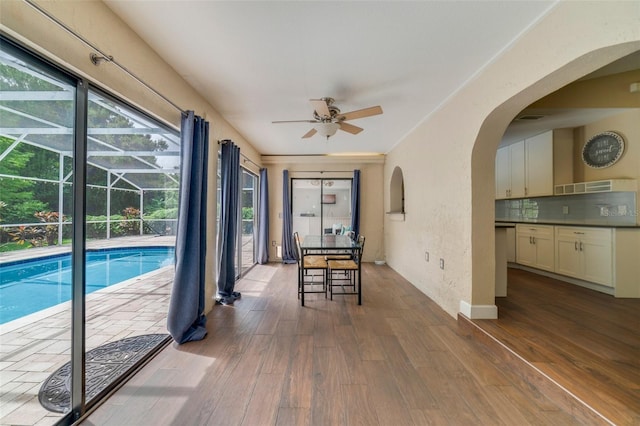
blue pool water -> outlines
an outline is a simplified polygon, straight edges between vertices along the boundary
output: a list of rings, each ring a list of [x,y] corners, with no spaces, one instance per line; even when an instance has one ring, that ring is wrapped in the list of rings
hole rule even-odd
[[[47,257],[11,262],[0,265],[0,324],[4,323],[55,305],[71,299],[71,254],[64,254]],[[86,251],[86,290],[87,294],[174,263],[174,249],[170,247],[138,247],[95,250]]]

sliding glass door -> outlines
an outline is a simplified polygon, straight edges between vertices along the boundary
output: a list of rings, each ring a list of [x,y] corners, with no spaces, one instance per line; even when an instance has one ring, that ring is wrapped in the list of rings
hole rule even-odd
[[[92,87],[87,82],[33,55],[10,41],[0,37],[0,365],[1,424],[49,424],[57,420],[64,424],[72,422],[120,381],[126,373],[168,338],[166,331],[167,302],[172,282],[180,161],[179,132]]]
[[[293,178],[292,183],[292,230],[301,236],[334,233],[341,233],[350,229],[351,221],[351,179],[303,179]]]
[[[239,208],[237,214],[238,225],[236,239],[236,259],[234,267],[236,280],[256,263],[256,249],[258,193],[258,177],[254,174],[245,168],[241,166],[239,176]],[[217,206],[216,221],[216,235],[219,235],[221,204],[222,200],[221,185],[221,151],[218,149],[217,185],[216,202]]]
[[[240,176],[241,183],[240,188],[240,225],[238,228],[238,259],[236,271],[236,277],[240,276],[244,273],[256,263],[256,257],[255,252],[256,248],[255,243],[257,212],[258,180],[258,176],[241,167]]]
[[[25,410],[34,419],[60,419],[64,413],[57,408],[64,404],[69,411],[70,393],[65,391],[65,397],[45,399],[46,406],[38,402],[39,387],[55,369],[71,361],[72,345],[71,323],[72,317],[72,284],[70,247],[73,242],[73,175],[77,81],[52,67],[47,66],[0,39],[0,320],[0,364],[4,365],[0,372],[1,424],[22,424]]]

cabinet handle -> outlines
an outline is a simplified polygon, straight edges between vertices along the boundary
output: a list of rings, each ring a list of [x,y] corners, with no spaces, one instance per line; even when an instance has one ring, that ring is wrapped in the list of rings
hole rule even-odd
[[[583,244],[584,243],[580,242],[579,247],[580,247],[580,251],[583,251]]]
[[[530,236],[529,239],[529,243],[532,244],[533,244],[532,240],[532,236]]]
[[[577,251],[578,249],[578,241],[575,241],[574,246],[574,250]]]
[[[528,188],[525,187],[524,190],[524,194],[527,195],[528,195]]]
[[[532,237],[533,241],[534,246],[536,243],[536,237]]]

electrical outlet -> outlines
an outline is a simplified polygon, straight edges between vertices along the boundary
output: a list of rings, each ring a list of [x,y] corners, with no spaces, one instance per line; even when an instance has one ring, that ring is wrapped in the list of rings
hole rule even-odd
[[[565,215],[569,214],[569,206],[563,206],[562,209],[562,213]]]
[[[428,263],[429,261],[429,252],[427,251],[425,251],[425,259]]]
[[[441,258],[440,261],[440,269],[443,269],[444,271],[444,259]]]

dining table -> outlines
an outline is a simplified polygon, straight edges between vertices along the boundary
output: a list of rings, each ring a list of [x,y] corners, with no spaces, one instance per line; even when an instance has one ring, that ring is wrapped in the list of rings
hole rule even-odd
[[[300,246],[303,256],[323,254],[327,255],[344,254],[350,254],[354,259],[358,259],[357,281],[358,285],[358,305],[361,305],[362,296],[361,273],[361,264],[360,257],[362,248],[358,241],[352,239],[349,235],[335,234],[325,234],[321,235],[306,235],[301,239]],[[302,302],[304,305],[304,292],[302,295]]]

